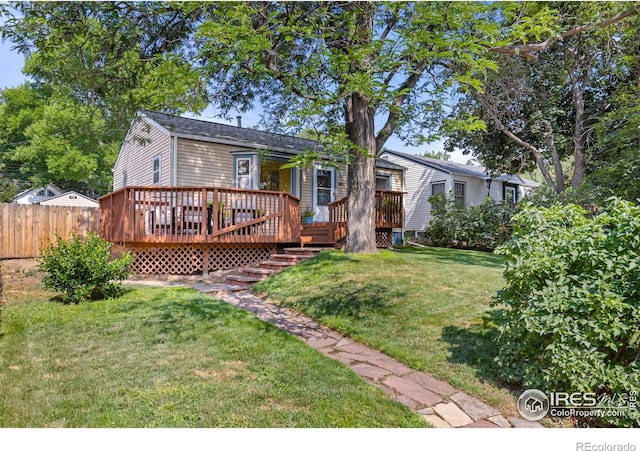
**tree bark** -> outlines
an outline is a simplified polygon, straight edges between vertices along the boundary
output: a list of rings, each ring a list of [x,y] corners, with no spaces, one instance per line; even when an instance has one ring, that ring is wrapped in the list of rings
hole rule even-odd
[[[348,165],[347,202],[347,230],[345,248],[345,252],[364,253],[373,253],[377,251],[375,236],[375,161],[373,157],[376,148],[375,141],[374,114],[368,100],[361,95],[353,92],[347,97],[345,106],[347,135],[352,143],[358,147],[352,153],[352,162]]]
[[[556,192],[561,192],[565,190],[564,174],[560,158],[558,153],[553,134],[553,128],[549,122],[545,121],[545,141],[549,150],[550,150],[552,159],[552,163],[554,167]]]
[[[574,148],[574,170],[571,182],[571,187],[576,188],[581,184],[586,172],[585,155],[584,157],[585,141],[584,114],[585,110],[584,97],[584,90],[586,74],[584,74],[584,70],[578,66],[577,68],[570,70],[570,78],[572,90],[572,95],[575,111],[575,119],[573,136]],[[576,74],[579,70],[581,77]]]

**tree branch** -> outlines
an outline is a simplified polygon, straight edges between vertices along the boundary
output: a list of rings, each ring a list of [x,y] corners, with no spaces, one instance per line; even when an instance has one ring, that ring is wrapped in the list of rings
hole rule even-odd
[[[558,192],[558,188],[551,177],[546,166],[542,152],[535,146],[525,141],[507,128],[494,111],[483,96],[479,92],[474,90],[475,98],[483,105],[484,110],[494,123],[496,127],[517,144],[528,150],[532,153],[540,171],[548,185]]]
[[[639,13],[638,7],[634,7],[602,22],[583,25],[561,33],[559,37],[548,39],[540,43],[515,46],[497,47],[491,48],[488,50],[495,53],[508,54],[535,60],[538,56],[531,54],[534,52],[539,52],[547,48],[557,41],[583,32],[593,28],[603,28],[614,23]]]
[[[411,92],[422,76],[428,64],[427,60],[423,60],[418,62],[402,85],[398,89],[398,93],[392,100],[387,119],[385,124],[376,136],[376,149],[378,153],[396,128],[400,115],[400,108],[408,96],[407,92]]]

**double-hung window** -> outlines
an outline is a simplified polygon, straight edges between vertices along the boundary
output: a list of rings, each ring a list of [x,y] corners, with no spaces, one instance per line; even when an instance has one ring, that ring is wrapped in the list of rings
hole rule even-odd
[[[458,207],[464,207],[465,205],[465,196],[466,186],[464,182],[454,182],[454,197],[455,205]]]
[[[160,184],[161,176],[161,157],[162,156],[158,155],[153,158],[152,172],[152,176],[153,184]]]
[[[445,193],[445,182],[443,181],[441,182],[435,182],[431,183],[431,196],[434,196]]]
[[[251,189],[251,158],[236,158],[236,187],[243,189]]]

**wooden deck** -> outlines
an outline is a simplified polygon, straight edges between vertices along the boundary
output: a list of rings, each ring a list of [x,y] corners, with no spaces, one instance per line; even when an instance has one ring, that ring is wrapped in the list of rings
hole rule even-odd
[[[100,198],[99,229],[102,237],[135,253],[134,271],[143,274],[192,274],[250,266],[266,259],[280,248],[288,246],[339,246],[346,236],[346,199],[341,199],[329,205],[330,222],[301,225],[299,199],[287,193],[278,192],[207,187],[127,187]],[[392,243],[392,228],[402,228],[402,192],[376,192],[376,241],[380,247],[390,247]]]
[[[376,211],[375,215],[376,233],[386,233],[391,234],[392,229],[403,227],[404,212],[403,205],[403,192],[389,191],[376,191],[376,197],[375,201]],[[347,198],[342,198],[329,204],[329,222],[331,229],[331,240],[335,242],[340,242],[346,237],[347,211]],[[391,245],[391,238],[389,238],[389,245]]]
[[[102,237],[115,243],[162,244],[273,244],[300,243],[300,216],[299,199],[287,193],[226,188],[196,187],[127,187],[100,198],[100,233]]]

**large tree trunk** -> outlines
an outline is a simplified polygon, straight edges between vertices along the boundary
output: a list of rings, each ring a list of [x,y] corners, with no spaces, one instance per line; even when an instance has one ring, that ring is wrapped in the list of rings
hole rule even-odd
[[[368,99],[357,93],[352,93],[347,97],[345,106],[347,135],[356,148],[352,153],[352,161],[348,167],[347,200],[347,229],[345,251],[357,253],[372,253],[377,251],[375,235],[375,161],[373,157],[376,153],[376,148],[374,122],[374,112]]]
[[[377,252],[375,232],[375,171],[376,137],[374,125],[375,111],[369,98],[355,90],[345,95],[345,115],[346,133],[353,146],[351,153],[352,159],[348,167],[347,194],[347,226],[345,251],[356,253],[372,253]],[[355,12],[350,51],[360,47],[365,48],[370,45],[373,38],[373,5],[368,2],[355,2],[346,4],[345,8],[352,8]],[[352,74],[360,74],[370,70],[371,62],[368,48],[362,58],[352,61],[350,70]]]

